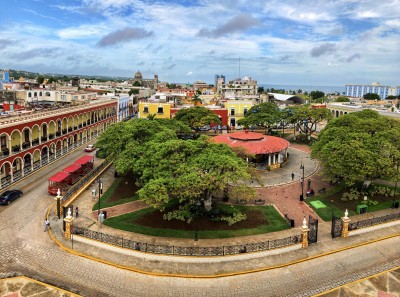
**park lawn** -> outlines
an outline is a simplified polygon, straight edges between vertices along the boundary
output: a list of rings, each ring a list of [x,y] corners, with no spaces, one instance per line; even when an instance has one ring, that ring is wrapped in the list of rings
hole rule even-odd
[[[201,230],[199,227],[198,234],[198,238],[203,239],[210,239],[235,237],[259,234],[284,230],[289,228],[288,224],[272,206],[259,206],[255,207],[243,206],[234,206],[238,209],[243,212],[247,210],[259,210],[268,220],[268,224],[261,224],[257,227],[253,228],[243,228],[235,230]],[[165,221],[165,225],[164,228],[158,228],[145,226],[135,223],[143,216],[158,211],[150,207],[132,213],[110,218],[104,221],[104,224],[113,228],[147,235],[163,237],[184,238],[193,238],[195,230],[188,230],[168,229],[168,221]],[[231,206],[225,205],[220,205],[222,208]],[[195,220],[192,224],[196,224]],[[228,229],[228,224],[225,225]],[[186,224],[184,221],[182,224]]]
[[[341,185],[339,185],[324,194],[320,194],[312,197],[306,198],[305,201],[317,214],[320,217],[325,221],[328,221],[332,219],[332,210],[336,217],[343,217],[346,209],[348,210],[350,216],[357,215],[356,208],[358,204],[363,204],[363,200],[357,200],[346,202],[342,202],[340,199],[345,188]],[[367,211],[368,212],[373,212],[381,210],[390,208],[392,205],[392,201],[377,201],[380,202],[376,205],[369,205]],[[314,208],[310,202],[315,200],[319,200],[327,206],[326,208],[322,208],[318,209]]]
[[[104,192],[100,199],[100,208],[106,208],[134,201],[139,199],[138,194],[135,194],[131,197],[126,198],[122,199],[113,199],[114,197],[113,196],[117,187],[121,187],[123,182],[123,178],[119,177],[114,180],[114,181],[110,187],[111,188],[108,188],[106,192]],[[92,208],[92,212],[99,209],[98,197],[96,197],[97,202],[95,202]],[[98,191],[96,194],[98,195]]]

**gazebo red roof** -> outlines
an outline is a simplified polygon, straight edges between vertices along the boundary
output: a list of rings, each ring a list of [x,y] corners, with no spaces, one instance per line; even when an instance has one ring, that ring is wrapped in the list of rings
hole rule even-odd
[[[289,142],[282,138],[271,136],[264,135],[261,133],[259,133],[244,131],[242,132],[238,132],[226,134],[219,135],[212,138],[215,143],[224,143],[232,147],[241,147],[245,149],[247,153],[255,155],[264,154],[268,154],[281,152],[289,147]]]

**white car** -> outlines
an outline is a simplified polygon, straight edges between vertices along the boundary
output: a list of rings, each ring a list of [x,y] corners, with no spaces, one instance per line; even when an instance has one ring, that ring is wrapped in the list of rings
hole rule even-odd
[[[94,145],[90,144],[85,148],[85,152],[91,152],[95,150],[96,149]]]

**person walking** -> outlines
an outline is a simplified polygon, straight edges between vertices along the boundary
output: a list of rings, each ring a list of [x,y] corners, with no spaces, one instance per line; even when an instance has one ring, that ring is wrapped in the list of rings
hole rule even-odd
[[[50,230],[50,223],[47,218],[46,220],[45,218],[45,222],[44,231],[45,233],[49,228]]]
[[[76,218],[78,218],[79,212],[78,207],[76,207],[75,210]]]
[[[292,171],[291,176],[293,182],[295,175]]]

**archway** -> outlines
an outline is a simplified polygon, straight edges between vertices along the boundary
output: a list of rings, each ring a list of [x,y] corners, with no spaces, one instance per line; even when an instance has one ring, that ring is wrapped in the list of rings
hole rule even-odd
[[[24,157],[24,175],[27,175],[31,173],[32,169],[32,157],[30,153],[27,153]]]
[[[46,146],[42,147],[41,154],[41,156],[42,166],[47,164],[49,160],[48,159],[48,148],[49,147]]]
[[[23,174],[22,165],[23,167],[23,161],[21,157],[18,157],[14,159],[12,167],[13,177],[13,182],[20,180],[24,175]]]

